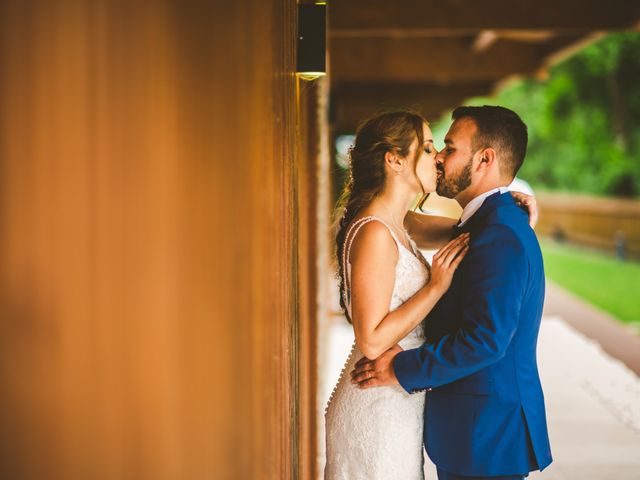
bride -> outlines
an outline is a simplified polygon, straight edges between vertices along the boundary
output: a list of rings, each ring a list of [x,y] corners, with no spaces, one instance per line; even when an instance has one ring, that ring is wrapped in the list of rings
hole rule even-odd
[[[435,191],[437,182],[436,151],[428,123],[420,115],[409,112],[382,113],[367,121],[359,128],[351,154],[350,177],[346,183],[341,203],[345,206],[336,237],[336,246],[339,269],[341,305],[354,330],[355,342],[326,410],[326,480],[423,479],[422,435],[425,393],[408,394],[399,386],[381,389],[359,389],[347,375],[362,356],[373,359],[397,344],[404,349],[416,348],[424,342],[420,323],[449,288],[454,272],[468,251],[469,238],[467,234],[450,241],[434,255],[430,267],[402,224],[417,197]],[[431,216],[434,229],[431,239],[447,238],[456,221]],[[526,196],[518,195],[522,203],[527,203]]]

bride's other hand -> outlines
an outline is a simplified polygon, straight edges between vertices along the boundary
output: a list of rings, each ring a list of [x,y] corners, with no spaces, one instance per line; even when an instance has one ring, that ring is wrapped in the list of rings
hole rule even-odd
[[[451,241],[437,252],[433,257],[431,267],[431,279],[429,284],[432,288],[436,288],[442,295],[446,292],[451,284],[454,273],[469,250],[470,233],[464,233]]]
[[[529,223],[531,228],[535,228],[538,220],[538,210],[536,200],[534,196],[530,195],[520,192],[514,191],[510,191],[511,194],[515,200],[517,205],[525,210],[529,215]]]

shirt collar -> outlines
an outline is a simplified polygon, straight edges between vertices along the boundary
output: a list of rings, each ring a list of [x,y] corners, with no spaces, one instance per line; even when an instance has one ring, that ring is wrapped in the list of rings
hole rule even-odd
[[[479,195],[470,201],[464,208],[458,226],[461,226],[467,222],[477,211],[481,207],[484,202],[486,198],[498,192],[503,194],[509,191],[507,187],[498,187],[483,193]]]

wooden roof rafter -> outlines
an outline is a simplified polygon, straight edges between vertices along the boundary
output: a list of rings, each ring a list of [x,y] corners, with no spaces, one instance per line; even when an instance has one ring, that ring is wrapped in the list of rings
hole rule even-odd
[[[452,0],[332,0],[329,9],[330,74],[332,87],[332,125],[343,132],[355,128],[358,116],[366,116],[376,111],[412,105],[432,117],[436,109],[446,110],[472,96],[485,95],[511,77],[527,75],[544,76],[548,66],[564,58],[610,31],[640,29],[640,2],[625,0],[590,1],[580,0]]]

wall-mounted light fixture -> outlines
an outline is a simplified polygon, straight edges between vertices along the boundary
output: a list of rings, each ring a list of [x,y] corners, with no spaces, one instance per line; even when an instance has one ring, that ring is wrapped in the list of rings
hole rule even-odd
[[[306,80],[312,80],[322,76],[326,75],[326,2],[318,2],[314,4],[298,4],[298,11],[297,74],[302,78]]]

